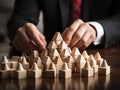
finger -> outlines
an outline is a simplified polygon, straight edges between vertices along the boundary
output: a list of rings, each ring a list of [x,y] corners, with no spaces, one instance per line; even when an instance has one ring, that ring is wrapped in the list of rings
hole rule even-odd
[[[83,25],[82,23],[76,32],[75,32],[71,41],[69,45],[71,48],[74,47],[83,36],[87,29],[86,25],[85,24],[84,22]]]
[[[68,26],[67,29],[66,27],[63,33],[62,32],[62,37],[65,37],[65,35],[67,31],[69,28]]]
[[[87,45],[82,45],[80,48],[79,46],[79,50],[82,50],[87,48],[92,42],[92,38],[90,37],[91,38],[87,41]]]
[[[83,36],[75,46],[82,49],[81,47],[83,47],[83,49],[88,47],[89,46],[89,42],[93,42],[91,40],[91,33],[88,31],[87,30]]]
[[[64,38],[64,40],[67,44],[68,46],[74,34],[79,27],[83,22],[83,21],[79,19],[74,22],[73,23],[69,28],[68,26],[68,28],[64,33],[63,40]]]
[[[26,46],[21,44],[23,44],[18,37],[19,36],[15,36],[14,41],[13,39],[12,43],[14,47],[17,51],[26,53],[27,51],[25,47]]]
[[[26,25],[27,29],[26,27],[26,32],[31,40],[36,44],[36,47],[37,45],[39,49],[44,49],[45,47],[45,46],[42,40],[40,39],[39,34],[40,33],[36,26],[29,24]]]
[[[31,38],[31,39],[37,47],[41,50],[45,48],[45,46],[43,42],[39,37],[40,36],[31,36],[34,38]]]
[[[29,38],[26,33],[25,30],[21,29],[19,29],[17,34],[19,38],[23,44],[23,46],[25,46],[28,50],[26,51],[33,52],[31,51],[38,49],[36,47]]]
[[[44,48],[46,48],[47,44],[45,37],[43,34],[39,33],[39,37],[41,40],[42,42],[43,40]]]

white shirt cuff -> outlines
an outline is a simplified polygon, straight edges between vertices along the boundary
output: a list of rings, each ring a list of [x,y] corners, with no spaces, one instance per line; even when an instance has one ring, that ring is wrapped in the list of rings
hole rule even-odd
[[[101,24],[97,22],[92,21],[90,22],[86,22],[91,25],[95,28],[97,32],[97,36],[96,39],[93,44],[96,45],[97,45],[101,44],[103,36],[104,36],[104,30]]]

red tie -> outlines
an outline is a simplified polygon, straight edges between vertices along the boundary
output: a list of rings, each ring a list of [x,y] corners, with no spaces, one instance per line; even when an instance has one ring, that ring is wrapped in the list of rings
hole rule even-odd
[[[81,8],[81,0],[72,0],[71,13],[71,23],[73,23],[76,19],[80,18]]]

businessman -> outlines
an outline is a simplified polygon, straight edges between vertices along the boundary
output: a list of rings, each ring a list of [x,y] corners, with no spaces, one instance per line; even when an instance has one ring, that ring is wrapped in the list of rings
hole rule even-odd
[[[16,0],[15,2],[14,9],[13,13],[7,25],[8,27],[8,35],[11,41],[11,43],[15,50],[19,52],[24,52],[28,54],[30,54],[32,50],[36,49],[40,52],[45,48],[46,48],[47,43],[46,42],[50,41],[55,32],[58,31],[62,33],[63,38],[67,44],[71,48],[75,46],[79,48],[81,50],[86,48],[91,45],[102,45],[105,47],[107,47],[120,41],[120,0]],[[38,29],[36,26],[38,24],[40,11],[44,12],[43,13],[44,29],[44,33],[42,34]]]

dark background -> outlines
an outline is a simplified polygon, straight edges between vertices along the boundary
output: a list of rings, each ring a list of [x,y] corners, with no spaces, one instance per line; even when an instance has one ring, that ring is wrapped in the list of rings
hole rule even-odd
[[[0,0],[0,41],[1,43],[6,42],[8,42],[7,33],[7,31],[6,24],[10,16],[13,9],[14,0]]]
[[[7,21],[8,21],[13,9],[14,1],[15,0],[0,0],[0,61],[3,55],[4,55],[8,56],[9,50],[10,49],[9,42],[10,42],[7,36],[7,29],[6,25]]]

